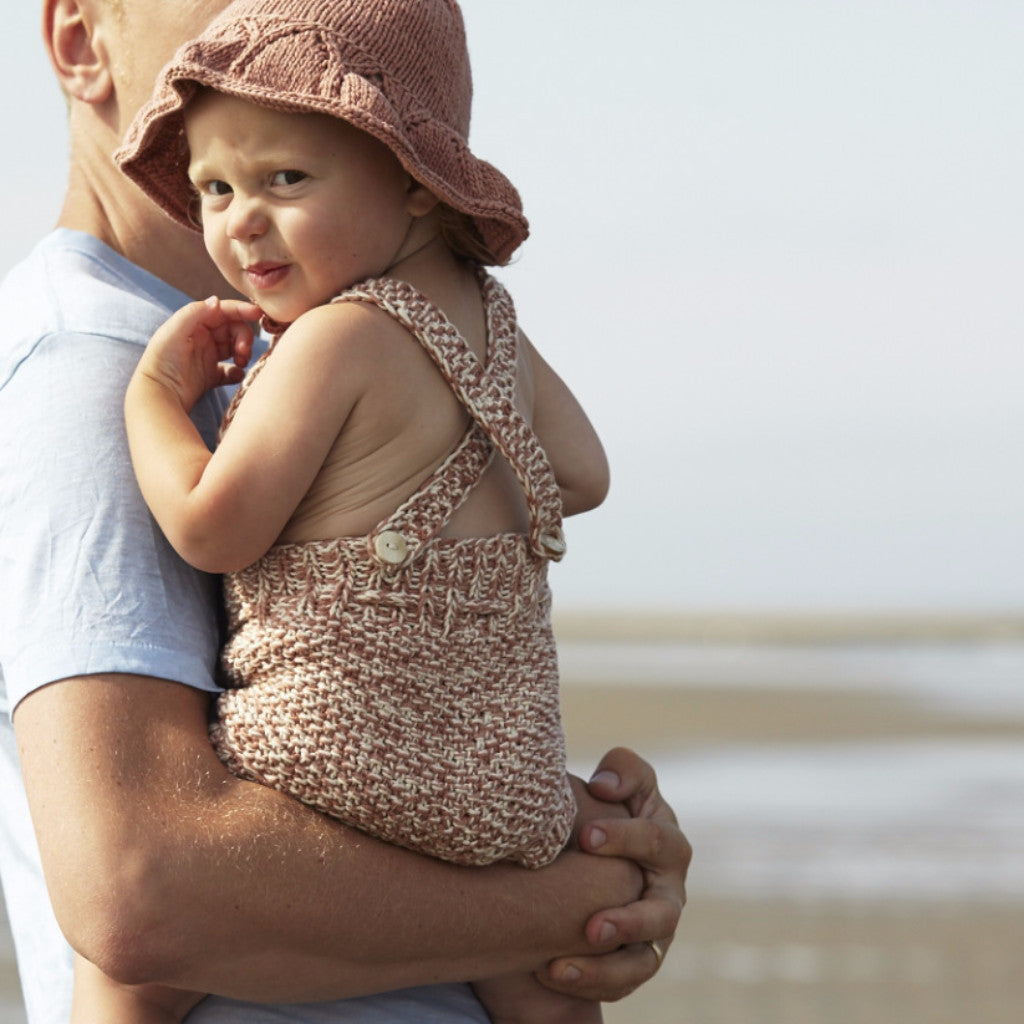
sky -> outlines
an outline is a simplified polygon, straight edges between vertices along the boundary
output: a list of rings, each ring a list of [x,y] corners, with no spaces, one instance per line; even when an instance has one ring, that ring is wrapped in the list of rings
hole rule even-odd
[[[603,507],[567,523],[569,554],[551,573],[558,607],[629,607],[691,610],[1024,612],[1024,287],[1024,62],[1024,5],[1012,0],[643,0],[629,5],[601,0],[464,0],[475,85],[471,147],[506,173],[521,191],[533,234],[501,277],[513,293],[524,330],[582,400],[606,445],[613,487]],[[66,168],[62,104],[38,40],[38,4],[19,2],[0,40],[0,92],[8,158],[1,273],[54,223]]]

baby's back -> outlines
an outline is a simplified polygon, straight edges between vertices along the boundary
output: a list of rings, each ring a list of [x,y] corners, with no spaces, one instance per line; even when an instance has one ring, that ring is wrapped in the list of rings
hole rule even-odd
[[[334,371],[359,374],[365,385],[312,484],[280,537],[282,543],[365,535],[404,502],[432,474],[456,446],[469,425],[470,416],[426,350],[409,330],[383,310],[364,302],[347,302],[317,311],[338,321],[339,345],[347,349]],[[521,487],[506,461],[495,458],[472,493],[446,526],[443,535],[458,537],[489,536],[509,532],[526,532],[530,521]],[[487,331],[484,307],[475,275],[452,284],[435,300],[481,362],[487,357]],[[528,423],[532,414],[532,381],[528,362],[521,350],[516,355],[515,404]]]

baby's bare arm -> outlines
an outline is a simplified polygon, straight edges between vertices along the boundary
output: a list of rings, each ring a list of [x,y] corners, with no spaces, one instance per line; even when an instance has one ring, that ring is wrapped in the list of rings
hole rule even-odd
[[[74,969],[74,993],[70,1024],[180,1024],[194,1006],[204,998],[203,994],[154,984],[132,985],[122,984],[112,980],[87,960],[76,954]]]
[[[254,562],[274,543],[315,479],[351,411],[380,370],[373,357],[377,336],[376,323],[349,306],[318,306],[293,323],[260,374],[251,383],[219,445],[211,454],[188,415],[206,389],[238,380],[251,346],[251,332],[244,318],[259,312],[252,304],[211,299],[179,309],[153,336],[129,385],[124,405],[133,466],[145,499],[171,544],[190,565],[211,573],[238,570]],[[220,362],[234,353],[237,364],[226,373]]]
[[[609,468],[603,447],[597,433],[579,402],[569,388],[523,336],[523,355],[530,360],[534,387],[533,427],[551,463],[562,494],[564,515],[573,515],[596,507],[605,499],[609,484]]]

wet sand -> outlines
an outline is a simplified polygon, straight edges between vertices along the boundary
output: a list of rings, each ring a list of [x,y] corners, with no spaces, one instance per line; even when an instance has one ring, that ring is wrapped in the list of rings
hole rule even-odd
[[[606,1024],[777,1024],[963,1024],[1009,1024],[1019,1019],[1024,1002],[1024,900],[842,898],[842,893],[803,899],[745,895],[741,898],[702,887],[699,846],[691,875],[690,901],[675,943],[658,977],[629,999],[605,1009]],[[1022,718],[971,717],[957,711],[925,706],[903,697],[830,688],[822,691],[784,687],[730,688],[687,680],[685,686],[591,686],[579,681],[566,682],[564,703],[571,758],[587,765],[612,744],[633,745],[655,761],[686,750],[808,742],[827,744],[864,740],[935,739],[1004,740],[1024,736]],[[22,1024],[10,1003],[17,987],[6,935],[0,931],[0,1015],[6,1024]]]
[[[658,977],[628,999],[605,1009],[606,1024],[907,1024],[1013,1024],[1021,1019],[1024,997],[1021,939],[1024,934],[1024,906],[949,903],[734,900],[703,896],[696,883],[679,932]]]

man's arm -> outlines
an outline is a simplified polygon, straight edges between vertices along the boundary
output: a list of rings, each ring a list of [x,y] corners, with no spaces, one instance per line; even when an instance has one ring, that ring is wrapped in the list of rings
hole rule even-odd
[[[232,777],[210,749],[206,729],[207,696],[178,684],[124,675],[63,680],[31,693],[16,710],[15,723],[26,786],[56,916],[73,946],[113,977],[131,983],[154,981],[253,1000],[307,1000],[348,996],[422,983],[467,979],[536,966],[556,956],[612,950],[622,939],[594,945],[583,928],[590,914],[634,900],[641,885],[635,868],[618,859],[566,853],[552,866],[536,873],[503,864],[484,869],[462,868],[381,843],[341,825],[276,792]]]

